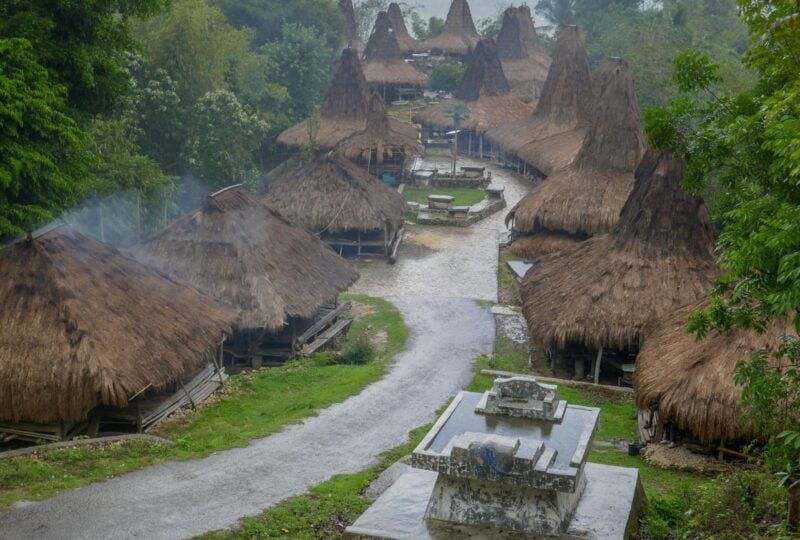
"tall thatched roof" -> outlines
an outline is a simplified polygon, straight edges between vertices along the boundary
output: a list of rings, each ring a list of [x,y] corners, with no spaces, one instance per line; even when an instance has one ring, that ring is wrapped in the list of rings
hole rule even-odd
[[[318,150],[329,150],[334,148],[347,138],[366,131],[377,117],[376,113],[382,110],[381,128],[370,133],[386,134],[392,138],[399,137],[416,141],[417,135],[413,127],[388,116],[384,106],[376,107],[373,100],[374,96],[367,84],[357,53],[351,49],[345,49],[327,91],[321,107],[319,117],[308,119],[289,128],[280,135],[277,140],[280,144],[295,148],[313,146]],[[372,140],[365,148],[380,144],[385,147],[391,146],[388,141]]]
[[[147,388],[162,390],[180,378],[205,366],[213,356],[224,332],[228,331],[236,315],[193,288],[175,281],[127,257],[111,247],[64,226],[16,242],[0,252],[0,419],[11,422],[49,423],[85,419],[90,410],[101,404],[117,407],[125,407],[130,397]]]
[[[364,55],[363,70],[367,82],[373,84],[403,84],[417,86],[425,86],[427,82],[427,76],[415,67],[404,60],[396,35],[393,31],[388,13],[383,11],[378,14],[374,28],[366,47]]]
[[[472,129],[481,134],[496,126],[530,114],[532,106],[511,95],[510,89],[497,54],[497,48],[491,39],[485,38],[480,40],[470,58],[469,64],[462,81],[454,93],[454,99],[436,104],[416,113],[412,118],[415,122],[436,127],[440,129],[456,129],[453,120],[447,109],[456,103],[463,103],[470,111],[470,116],[461,123],[461,128]]]
[[[526,4],[519,7],[509,7],[504,11],[502,27],[497,41],[498,53],[502,63],[504,72],[515,94],[530,99],[535,99],[539,97],[547,77],[552,60],[539,42],[533,22],[530,9]]]
[[[401,51],[404,54],[415,52],[420,48],[420,43],[409,34],[401,8],[397,3],[393,2],[389,4],[387,11],[392,29]]]
[[[295,227],[251,196],[243,186],[233,186],[208,197],[203,206],[131,249],[137,259],[194,285],[201,290],[238,310],[240,328],[263,328],[273,331],[282,329],[289,317],[310,318],[327,302],[349,287],[358,277],[357,272],[318,238],[299,227]]]
[[[420,49],[432,51],[440,51],[446,54],[459,55],[468,55],[477,44],[480,38],[475,26],[467,0],[453,0],[450,7],[444,26],[440,34],[421,43]]]
[[[541,259],[525,277],[522,288],[523,308],[533,340],[543,346],[563,346],[569,342],[623,349],[637,346],[646,326],[671,315],[677,308],[703,297],[712,286],[717,273],[714,251],[714,234],[706,206],[699,197],[686,194],[680,187],[684,165],[665,154],[648,151],[637,171],[635,187],[623,209],[619,221],[610,234],[596,237]]]
[[[620,213],[633,188],[635,171],[647,147],[646,137],[642,128],[639,109],[635,93],[632,71],[626,62],[618,58],[608,59],[601,67],[596,82],[598,92],[591,125],[574,162],[565,168],[555,172],[535,188],[508,213],[507,221],[513,221],[514,229],[521,232],[531,232],[541,228],[575,234],[594,235],[609,232],[619,218]]]
[[[312,157],[297,156],[270,172],[264,180],[262,202],[279,212],[292,222],[317,234],[325,232],[334,234],[358,230],[362,231],[387,230],[392,234],[402,226],[407,204],[400,194],[349,161],[332,153],[318,153]]]
[[[344,20],[345,39],[346,43],[345,44],[346,48],[352,48],[360,52],[364,50],[364,45],[358,30],[355,18],[355,14],[352,0],[339,0],[338,2],[339,8]]]
[[[704,299],[680,310],[648,331],[636,361],[637,365],[634,380],[635,400],[640,409],[658,409],[660,422],[674,422],[679,428],[689,430],[706,443],[724,439],[728,441],[743,441],[758,437],[752,426],[742,422],[740,412],[741,388],[734,383],[737,362],[750,360],[752,353],[759,351],[773,352],[783,336],[798,337],[790,321],[786,319],[773,322],[762,335],[752,330],[737,329],[723,334],[714,332],[698,343],[695,336],[685,333],[689,315],[697,309],[707,307],[708,300]]]
[[[585,44],[585,33],[576,26],[563,28],[558,34],[552,62],[535,110],[532,116],[491,131],[488,136],[494,145],[508,152],[516,152],[529,143],[584,126],[588,123],[593,102],[593,93],[591,76]]]

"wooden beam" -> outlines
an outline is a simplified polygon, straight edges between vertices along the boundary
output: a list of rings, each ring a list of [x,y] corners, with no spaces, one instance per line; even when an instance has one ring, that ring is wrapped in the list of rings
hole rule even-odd
[[[598,350],[597,358],[595,362],[594,377],[594,384],[597,385],[599,384],[600,376],[600,370],[602,362],[603,349],[602,344]]]

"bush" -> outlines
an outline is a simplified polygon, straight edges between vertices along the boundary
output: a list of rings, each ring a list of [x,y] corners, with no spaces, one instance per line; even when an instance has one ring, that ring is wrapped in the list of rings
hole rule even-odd
[[[375,355],[375,351],[367,336],[362,334],[355,340],[348,343],[339,356],[338,361],[340,364],[351,365],[362,365],[368,363],[374,359]]]
[[[451,92],[457,88],[463,78],[466,68],[464,65],[452,63],[443,63],[436,67],[430,74],[429,79],[431,89],[435,91]]]

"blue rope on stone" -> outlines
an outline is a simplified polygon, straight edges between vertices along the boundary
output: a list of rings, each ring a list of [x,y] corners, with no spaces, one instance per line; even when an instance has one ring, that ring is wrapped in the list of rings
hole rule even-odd
[[[508,477],[521,476],[519,475],[503,471],[498,467],[494,449],[488,445],[478,445],[470,448],[470,461],[477,474],[482,474],[485,466],[488,471],[492,471],[499,475]]]

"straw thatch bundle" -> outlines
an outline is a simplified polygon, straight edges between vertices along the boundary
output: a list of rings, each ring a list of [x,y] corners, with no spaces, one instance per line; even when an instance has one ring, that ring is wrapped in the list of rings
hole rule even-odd
[[[447,111],[448,107],[455,103],[463,103],[470,110],[470,116],[461,123],[460,128],[476,131],[480,135],[492,128],[520,117],[530,115],[532,106],[511,95],[509,85],[502,70],[502,66],[497,55],[497,48],[491,39],[485,38],[480,40],[473,53],[463,79],[454,93],[454,99],[436,104],[416,113],[413,117],[414,122],[440,129],[452,130],[456,128],[453,118]]]
[[[382,11],[378,14],[374,28],[366,47],[364,55],[363,69],[366,80],[371,84],[403,84],[422,87],[426,85],[427,81],[426,75],[415,67],[404,60],[396,35],[393,31],[388,14]]]
[[[400,194],[349,161],[332,153],[318,153],[309,159],[299,156],[291,159],[269,173],[264,181],[262,202],[279,212],[292,222],[318,234],[329,233],[334,234],[352,231],[387,231],[389,239],[401,228],[406,209],[406,202]]]
[[[470,8],[467,0],[453,0],[450,7],[444,26],[440,34],[423,42],[419,45],[420,50],[439,51],[445,54],[456,55],[467,55],[475,48],[480,38],[473,21]]]
[[[364,50],[364,45],[358,30],[355,18],[355,14],[352,0],[339,0],[338,5],[344,20],[344,24],[346,47],[354,49],[359,52]]]
[[[233,186],[210,196],[200,208],[178,220],[167,228],[131,249],[137,259],[194,285],[201,290],[237,309],[239,313],[238,326],[242,329],[281,330],[290,317],[311,318],[324,303],[334,299],[358,278],[357,272],[343,259],[317,238],[301,228],[294,226],[252,197],[243,186]]]
[[[520,201],[508,214],[507,221],[513,221],[515,231],[530,232],[541,228],[575,234],[595,235],[607,232],[616,224],[621,211],[633,188],[635,171],[648,145],[641,124],[640,113],[635,94],[632,71],[626,62],[618,58],[607,60],[601,67],[597,80],[598,93],[592,123],[573,164],[555,172]]]
[[[558,232],[548,231],[542,231],[526,236],[522,236],[515,239],[510,248],[511,252],[518,257],[526,259],[534,260],[547,255],[561,251],[574,245],[583,239]]]
[[[399,47],[403,54],[408,54],[419,51],[420,43],[409,34],[402,11],[397,3],[393,2],[389,4],[387,12],[389,17],[390,23]]]
[[[533,115],[522,120],[502,126],[488,133],[487,137],[497,147],[511,153],[516,152],[533,141],[543,139],[581,127],[588,123],[593,102],[593,94],[590,70],[585,45],[585,34],[577,26],[563,28],[558,35],[552,62],[543,88]],[[531,162],[539,168],[539,161]],[[578,135],[571,138],[583,140]],[[576,153],[580,143],[573,148]]]
[[[129,398],[149,387],[157,391],[165,389],[177,380],[205,366],[212,358],[224,332],[228,332],[236,315],[193,288],[174,281],[125,256],[113,248],[64,226],[17,242],[0,251],[0,266],[3,276],[0,292],[0,421],[44,423],[85,420],[90,410],[101,404],[116,407],[126,407]]]
[[[538,345],[563,347],[571,341],[593,347],[628,349],[638,346],[644,327],[671,315],[677,308],[703,297],[712,286],[717,273],[714,255],[714,235],[707,209],[701,198],[684,193],[680,187],[684,166],[667,155],[649,151],[637,170],[635,187],[621,214],[619,221],[610,234],[596,237],[544,258],[526,275],[522,285],[523,309],[532,337]]]
[[[504,72],[515,94],[530,99],[538,98],[546,80],[552,60],[539,42],[532,19],[530,8],[525,5],[518,7],[509,7],[504,11],[502,27],[497,41],[498,53],[501,60]]]
[[[704,443],[722,440],[733,441],[746,441],[758,436],[752,426],[741,421],[740,412],[741,388],[734,383],[737,362],[749,360],[754,351],[768,351],[772,353],[783,336],[797,336],[790,321],[786,319],[773,322],[762,335],[752,330],[736,329],[724,334],[711,333],[702,342],[686,332],[687,321],[691,312],[708,306],[708,299],[680,309],[675,314],[648,331],[637,359],[634,385],[636,404],[641,409],[656,409],[660,423],[673,422],[678,428],[690,431]]]

